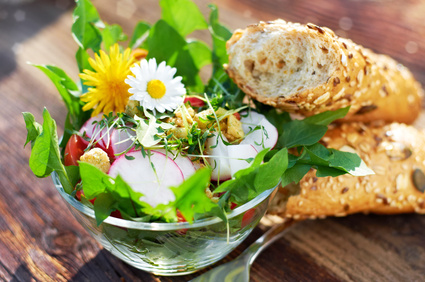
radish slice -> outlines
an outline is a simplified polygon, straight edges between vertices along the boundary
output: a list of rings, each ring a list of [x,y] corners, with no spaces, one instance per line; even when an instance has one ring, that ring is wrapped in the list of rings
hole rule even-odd
[[[190,158],[182,156],[183,155],[178,154],[177,157],[170,152],[167,153],[165,149],[157,149],[159,150],[154,150],[164,154],[173,159],[173,160],[178,166],[182,172],[185,180],[186,179],[188,178],[196,172],[196,169],[193,163],[190,159]]]
[[[133,143],[133,142],[132,138],[137,135],[136,134],[133,130],[127,129],[115,129],[115,127],[112,131],[110,138],[110,144],[114,155],[117,155],[122,153],[126,151]]]
[[[148,156],[144,157],[140,151],[133,151],[126,154],[129,157],[134,157],[134,159],[130,160],[123,155],[120,157],[112,164],[108,174],[113,177],[120,175],[130,186],[134,191],[142,193],[144,195],[139,199],[154,207],[160,204],[165,204],[171,201],[175,200],[175,194],[168,188],[172,186],[176,187],[182,183],[184,179],[182,171],[173,160],[165,156],[165,154],[155,151],[151,151],[150,159]],[[156,171],[152,168],[154,167]]]
[[[266,119],[264,115],[251,111],[248,116],[244,117],[247,113],[245,112],[241,113],[241,117],[242,127],[245,133],[248,134],[241,142],[240,144],[249,144],[253,146],[257,151],[261,151],[265,148],[272,148],[276,145],[278,138],[278,132],[276,128]],[[255,130],[249,134],[250,130],[252,130],[257,126],[261,126],[262,128]]]
[[[207,139],[206,144],[206,151],[207,155],[212,156],[207,158],[207,160],[213,169],[212,171],[211,178],[212,180],[216,181],[220,180],[221,181],[229,180],[231,177],[230,167],[228,157],[228,152],[227,148],[229,147],[224,144],[221,138],[219,138],[215,135]],[[227,141],[224,135],[223,138]]]
[[[90,138],[94,138],[95,141],[98,141],[98,145],[103,149],[108,149],[109,147],[110,139],[110,135],[108,135],[108,131],[106,127],[101,130],[100,131],[100,126],[98,123],[92,124],[96,121],[97,123],[103,119],[103,114],[99,114],[98,116],[94,117],[92,117],[86,121],[79,131],[81,134],[85,133],[86,136]]]
[[[257,150],[251,145],[247,144],[238,144],[240,145],[236,145],[228,146],[228,148],[229,164],[232,177],[233,177],[236,172],[243,169],[247,168],[252,164],[246,160],[253,158],[252,159],[258,154]]]

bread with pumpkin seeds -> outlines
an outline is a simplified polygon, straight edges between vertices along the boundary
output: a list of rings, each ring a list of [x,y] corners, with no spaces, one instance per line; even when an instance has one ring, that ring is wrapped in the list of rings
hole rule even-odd
[[[345,117],[345,121],[363,121],[384,120],[390,122],[412,123],[420,113],[423,91],[419,83],[415,80],[410,71],[386,55],[379,55],[349,40],[338,37],[330,29],[310,24],[304,25],[277,20],[270,22],[261,22],[236,31],[227,43],[229,62],[226,68],[229,75],[244,92],[260,102],[288,111],[308,116],[328,110],[334,110],[351,105],[349,114]]]
[[[329,216],[343,216],[359,212],[368,213],[391,214],[416,212],[425,214],[425,133],[411,126],[395,123],[384,125],[376,123],[368,125],[358,122],[335,125],[329,129],[322,141],[327,147],[357,153],[376,174],[360,177],[348,175],[320,178],[316,177],[314,170],[309,171],[298,185],[292,184],[280,189],[269,208],[270,213],[296,219],[313,218],[319,218]],[[299,194],[286,198],[290,189],[299,190]]]

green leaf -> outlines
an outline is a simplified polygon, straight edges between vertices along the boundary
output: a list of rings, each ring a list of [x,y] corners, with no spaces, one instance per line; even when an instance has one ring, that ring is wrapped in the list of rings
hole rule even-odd
[[[129,43],[129,47],[133,49],[137,48],[144,43],[147,37],[148,37],[151,26],[150,24],[142,21],[139,21],[135,27],[133,31],[133,33]]]
[[[211,10],[209,19],[210,23],[210,30],[212,38],[213,48],[213,74],[223,69],[223,64],[228,63],[228,58],[226,46],[227,39],[228,41],[233,34],[225,26],[221,25],[218,19],[218,9],[216,5],[210,4],[209,6]]]
[[[209,28],[202,14],[196,4],[189,0],[160,0],[160,5],[162,9],[162,19],[179,32],[182,37],[185,37],[189,34],[196,30],[200,30]]]
[[[187,46],[190,54],[194,61],[195,66],[199,69],[203,67],[212,63],[212,52],[210,48],[204,42],[195,40],[194,41],[190,41]]]
[[[284,148],[276,153],[267,163],[262,164],[259,168],[257,175],[256,175],[254,184],[258,192],[259,191],[263,190],[263,187],[272,187],[276,186],[279,182],[282,176],[286,170],[288,165],[288,152],[286,148]]]
[[[296,164],[290,168],[288,168],[282,176],[282,179],[281,186],[284,187],[289,184],[293,182],[297,184],[305,175],[310,170],[312,166],[307,164]]]
[[[79,168],[78,166],[65,166],[65,169],[67,173],[69,179],[72,186],[73,187],[75,187],[80,180],[81,179],[80,175]]]
[[[83,125],[85,121],[88,117],[88,113],[83,113],[82,109],[82,105],[80,101],[80,97],[81,93],[78,87],[72,79],[61,69],[55,66],[49,65],[36,65],[32,64],[39,69],[48,76],[55,86],[62,98],[68,111],[69,115],[69,121],[72,126],[72,129],[79,129]]]
[[[124,181],[120,175],[115,178],[115,182],[114,187],[108,188],[111,193],[115,199],[117,203],[116,205],[120,210],[133,217],[139,217],[142,210],[144,206],[150,206],[146,203],[140,201],[140,199],[143,195],[142,193],[134,191],[129,184]]]
[[[327,130],[327,126],[321,125],[311,124],[306,122],[302,120],[293,120],[288,122],[283,125],[283,134],[279,137],[277,146],[280,148],[286,147],[289,148],[300,146],[307,146],[312,145],[320,141],[321,138],[323,137]]]
[[[85,49],[81,47],[80,46],[76,53],[76,59],[80,73],[82,73],[84,69],[90,70],[94,70],[93,69],[89,63],[88,60],[90,57],[89,55]],[[82,92],[84,93],[87,92],[87,87],[83,85],[81,85],[85,87]]]
[[[42,131],[42,125],[36,122],[34,117],[31,113],[27,112],[22,112],[26,126],[27,132],[27,136],[26,141],[24,147],[30,142],[31,142],[31,146],[33,146],[34,142],[39,135]]]
[[[119,41],[123,41],[127,40],[127,36],[123,33],[121,26],[120,26],[116,24],[112,25],[106,25],[104,29],[102,31],[102,35],[104,47],[105,50],[109,50],[111,46],[118,42]]]
[[[305,118],[304,121],[312,124],[323,125],[328,125],[334,121],[341,118],[345,117],[348,112],[350,108],[350,106],[343,108],[333,111],[328,111]]]
[[[100,19],[99,15],[94,5],[88,0],[76,0],[77,5],[73,13],[73,17],[72,34],[75,40],[79,46],[86,50],[90,48],[97,53],[100,48],[102,41],[101,31],[98,29],[104,27],[103,23]]]
[[[233,179],[226,181],[219,186],[214,190],[217,193],[225,192],[229,191],[231,196],[232,202],[239,204],[244,203],[256,197],[260,193],[266,190],[275,187],[269,183],[264,183],[264,185],[260,185],[257,181],[257,187],[255,184],[255,180],[258,175],[260,166],[266,154],[268,153],[268,149],[264,149],[258,153],[254,160],[248,168],[240,170],[236,172]],[[277,167],[275,173],[282,175],[284,171],[280,171]]]
[[[354,153],[348,152],[339,151],[334,149],[330,149],[331,153],[332,153],[329,159],[331,167],[337,168],[345,171],[354,176],[362,176],[374,174],[373,170],[370,169],[358,155]]]
[[[206,195],[205,190],[207,188],[210,181],[211,174],[211,170],[208,168],[202,168],[186,180],[178,187],[173,187],[169,188],[174,192],[176,199],[174,205],[182,214],[189,223],[193,222],[193,217],[195,213],[203,213],[208,212],[218,205],[215,203]]]
[[[112,178],[93,165],[85,162],[79,162],[80,174],[83,186],[84,195],[85,195],[87,199],[92,199],[96,197],[100,194],[106,192],[107,188],[112,186],[113,184],[111,181]]]
[[[98,195],[97,195],[96,199],[94,203],[94,209],[96,221],[98,226],[111,214],[111,212],[115,210],[114,206],[116,202],[115,201],[111,194],[107,193],[102,193]]]
[[[316,176],[319,177],[328,177],[328,176],[332,177],[336,177],[341,175],[346,174],[346,171],[340,169],[334,168],[327,166],[323,166],[317,165],[316,168]]]
[[[73,187],[71,184],[64,166],[62,163],[59,148],[55,121],[51,117],[47,109],[44,109],[43,114],[43,122],[42,131],[35,140],[29,161],[29,165],[34,174],[38,177],[45,177],[51,174],[52,171],[55,170],[65,191],[69,194],[73,191]]]

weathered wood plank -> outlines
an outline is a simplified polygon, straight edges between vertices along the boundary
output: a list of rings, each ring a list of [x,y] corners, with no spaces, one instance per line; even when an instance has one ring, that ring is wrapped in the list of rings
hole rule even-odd
[[[11,5],[0,4],[0,195],[0,280],[25,281],[37,280],[76,281],[185,281],[197,275],[181,277],[157,277],[128,266],[101,248],[73,218],[62,202],[49,179],[36,179],[28,168],[29,148],[22,149],[25,139],[25,129],[21,111],[31,111],[40,122],[42,108],[46,105],[57,122],[61,132],[64,119],[64,108],[53,86],[41,72],[30,66],[25,62],[55,64],[65,69],[73,78],[77,78],[74,54],[77,48],[69,32],[72,22],[70,11],[72,1],[50,1],[44,0]],[[312,280],[319,281],[422,280],[425,275],[424,217],[416,215],[380,216],[355,215],[345,218],[335,218],[297,223],[285,237],[277,242],[258,258],[252,269],[252,281]],[[218,0],[221,19],[233,29],[261,20],[271,20],[278,17],[302,23],[312,22],[329,27],[361,44],[380,52],[390,54],[410,68],[421,82],[425,84],[425,66],[422,62],[425,54],[425,23],[423,19],[425,5],[420,1],[286,1],[238,1]],[[157,1],[130,1],[95,0],[101,15],[108,23],[120,23],[129,34],[137,20],[153,21],[159,17],[160,10]],[[256,229],[252,235],[234,252],[223,261],[228,261],[236,256],[262,233],[263,229]],[[201,0],[197,2],[204,13],[208,14],[207,4],[212,1]],[[207,39],[204,33],[195,34]],[[25,21],[20,21],[23,10]]]

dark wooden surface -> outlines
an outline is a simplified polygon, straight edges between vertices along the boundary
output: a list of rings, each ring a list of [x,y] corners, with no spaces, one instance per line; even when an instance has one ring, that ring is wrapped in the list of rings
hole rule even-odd
[[[66,70],[73,78],[77,78],[77,70],[74,60],[76,45],[70,35],[72,0],[0,1],[0,233],[0,280],[13,281],[50,280],[97,281],[186,281],[197,275],[177,277],[157,277],[131,267],[120,261],[103,249],[81,228],[61,201],[50,179],[36,179],[28,168],[29,148],[23,149],[26,133],[21,111],[31,111],[40,122],[43,106],[48,108],[62,130],[65,109],[54,87],[41,72],[28,65],[27,61],[45,64],[55,64]],[[418,215],[379,216],[375,215],[355,215],[350,217],[301,222],[292,227],[289,233],[260,255],[252,268],[251,281],[423,281],[425,277],[425,217]],[[425,1],[412,0],[402,1],[383,0],[329,1],[289,1],[281,0],[245,1],[227,0],[207,1],[197,1],[204,13],[208,13],[207,3],[214,2],[220,6],[221,20],[233,29],[261,20],[270,20],[280,17],[290,21],[305,23],[310,22],[327,26],[363,45],[390,55],[409,67],[421,82],[425,84]],[[120,23],[129,34],[137,20],[143,19],[151,22],[159,18],[160,13],[157,1],[109,0],[95,0],[102,18],[109,23]],[[224,260],[233,259],[265,230],[260,227],[236,250]]]

